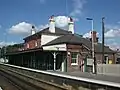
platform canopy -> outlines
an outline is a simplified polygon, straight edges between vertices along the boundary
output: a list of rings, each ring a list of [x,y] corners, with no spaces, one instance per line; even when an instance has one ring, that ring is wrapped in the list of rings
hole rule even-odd
[[[43,46],[43,50],[47,50],[56,51],[67,51],[66,46],[66,44],[59,44],[55,45]]]

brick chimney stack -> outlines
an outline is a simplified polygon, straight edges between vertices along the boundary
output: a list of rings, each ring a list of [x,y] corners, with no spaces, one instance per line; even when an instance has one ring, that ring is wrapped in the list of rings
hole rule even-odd
[[[54,15],[52,15],[49,20],[49,30],[51,33],[55,33],[55,24]]]
[[[31,33],[32,35],[36,33],[36,31],[35,26],[32,25]]]
[[[92,31],[91,34],[91,38],[90,39],[92,42],[92,36],[93,38],[94,43],[98,43],[97,31],[96,33],[96,31]],[[92,35],[93,33],[93,37]]]
[[[70,16],[68,26],[69,27],[68,30],[69,31],[73,34],[74,34],[74,22],[72,18]]]

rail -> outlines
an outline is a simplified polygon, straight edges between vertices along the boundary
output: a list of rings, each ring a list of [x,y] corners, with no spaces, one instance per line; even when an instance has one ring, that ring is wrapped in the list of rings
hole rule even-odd
[[[81,90],[82,87],[83,90],[87,88],[87,89],[94,90],[92,89],[96,90],[100,89],[105,90],[119,90],[120,88],[120,84],[119,82],[115,82],[99,80],[90,78],[86,78],[77,76],[71,75],[68,73],[64,73],[49,71],[44,71],[38,70],[22,67],[6,64],[1,64],[0,66],[1,70],[3,70],[12,74],[16,74],[16,76],[20,77],[18,78],[22,78],[26,79],[23,77],[26,77],[29,82],[32,83],[37,84],[35,85],[49,90],[51,89],[45,88],[45,83],[47,88],[48,86],[54,88],[50,90],[69,90],[71,89],[72,90],[71,88],[74,88],[76,90]]]

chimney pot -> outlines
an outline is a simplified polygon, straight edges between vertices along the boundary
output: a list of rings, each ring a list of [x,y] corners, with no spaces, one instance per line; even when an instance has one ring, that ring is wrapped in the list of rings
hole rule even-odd
[[[32,29],[34,29],[36,27],[32,25]]]
[[[55,33],[55,24],[54,15],[52,15],[49,20],[49,30],[51,33]]]
[[[70,21],[73,22],[73,20],[70,16]]]
[[[53,19],[54,17],[54,15],[53,15],[49,18]]]
[[[73,35],[74,33],[74,23],[72,18],[70,16],[69,21],[69,25],[68,23],[69,27],[68,31],[72,32]]]
[[[36,33],[36,30],[34,25],[32,25],[31,33],[32,35]]]

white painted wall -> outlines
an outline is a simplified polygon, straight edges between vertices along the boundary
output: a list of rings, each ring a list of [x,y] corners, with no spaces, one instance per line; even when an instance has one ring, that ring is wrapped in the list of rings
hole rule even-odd
[[[74,23],[72,22],[70,22],[68,27],[70,28],[67,30],[72,32],[73,35],[74,33]]]
[[[62,65],[62,72],[65,72],[65,62],[63,60]]]
[[[59,44],[57,45],[53,45],[47,46],[43,46],[43,50],[49,50],[62,51],[66,51],[67,50],[66,45],[67,44]]]
[[[32,35],[36,33],[33,29],[31,32],[31,36]]]
[[[59,36],[47,35],[42,34],[41,39],[41,45],[43,45],[59,37]]]
[[[120,76],[120,64],[97,64],[97,73],[100,74],[107,75],[116,76]]]
[[[4,90],[1,88],[0,86],[0,90]]]
[[[51,33],[55,33],[55,21],[53,20],[51,20],[49,26],[49,30]]]
[[[0,62],[3,63],[8,63],[9,60],[8,59],[0,58]]]

